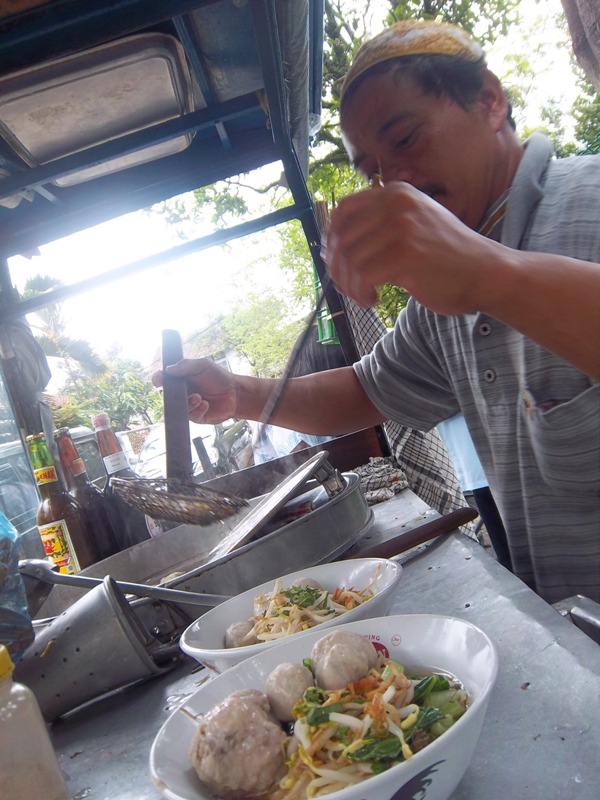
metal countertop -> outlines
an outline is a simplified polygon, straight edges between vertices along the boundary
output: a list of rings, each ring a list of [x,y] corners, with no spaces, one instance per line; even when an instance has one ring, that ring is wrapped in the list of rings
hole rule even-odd
[[[597,768],[600,739],[598,712],[600,693],[600,647],[493,559],[480,545],[460,533],[439,537],[433,545],[418,548],[409,560],[404,557],[404,572],[391,613],[441,613],[467,619],[481,627],[496,642],[501,667],[475,756],[451,800],[540,800],[597,800]],[[204,680],[205,672],[188,659],[167,675],[116,693],[53,723],[52,736],[74,800],[160,800],[161,796],[151,783],[147,761],[152,741],[170,712]],[[400,495],[376,508],[375,529],[370,533],[380,540],[406,517],[407,500]],[[409,503],[412,516],[417,506]]]

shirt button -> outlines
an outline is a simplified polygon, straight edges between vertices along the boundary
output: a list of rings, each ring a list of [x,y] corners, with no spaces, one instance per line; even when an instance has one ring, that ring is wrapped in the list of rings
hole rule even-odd
[[[491,333],[492,329],[490,324],[488,323],[483,323],[479,326],[478,330],[481,336],[487,336]]]
[[[496,375],[495,371],[491,369],[488,369],[484,371],[483,375],[486,382],[490,383],[496,380]]]

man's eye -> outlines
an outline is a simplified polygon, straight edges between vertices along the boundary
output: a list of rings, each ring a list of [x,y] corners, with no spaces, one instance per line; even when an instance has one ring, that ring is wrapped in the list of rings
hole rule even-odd
[[[416,129],[413,129],[407,134],[401,138],[396,142],[396,148],[399,149],[404,148],[408,146],[413,143],[416,136]]]

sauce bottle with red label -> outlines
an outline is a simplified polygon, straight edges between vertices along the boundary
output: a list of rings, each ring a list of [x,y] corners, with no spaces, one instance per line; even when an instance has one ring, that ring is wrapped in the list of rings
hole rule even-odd
[[[46,554],[56,563],[62,574],[73,574],[98,561],[100,557],[83,510],[79,504],[63,487],[54,462],[43,433],[28,436],[26,440],[28,447],[35,481],[41,500],[37,510],[36,521]]]

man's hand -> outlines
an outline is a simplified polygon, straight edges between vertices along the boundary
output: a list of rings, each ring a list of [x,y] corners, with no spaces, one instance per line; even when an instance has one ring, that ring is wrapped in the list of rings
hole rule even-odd
[[[188,409],[190,419],[194,422],[216,424],[237,415],[237,399],[236,376],[207,359],[184,359],[176,364],[167,367],[168,374],[177,377],[185,377],[188,388]],[[157,372],[152,375],[152,381],[155,386],[159,387],[163,385],[163,372]]]
[[[377,300],[376,287],[388,282],[403,288],[430,310],[445,315],[458,315],[477,311],[485,313],[511,326],[596,380],[600,380],[600,265],[559,255],[516,250],[493,241],[473,231],[433,199],[406,183],[393,182],[375,191],[370,190],[345,198],[332,214],[325,255],[331,276],[338,288],[363,306],[373,305]]]
[[[388,283],[400,286],[431,310],[448,315],[477,310],[485,285],[485,277],[490,262],[502,258],[502,247],[469,229],[453,214],[433,199],[406,183],[393,182],[375,191],[370,190],[346,197],[332,213],[325,255],[331,276],[339,290],[364,306],[373,305],[377,300],[376,286]]]

